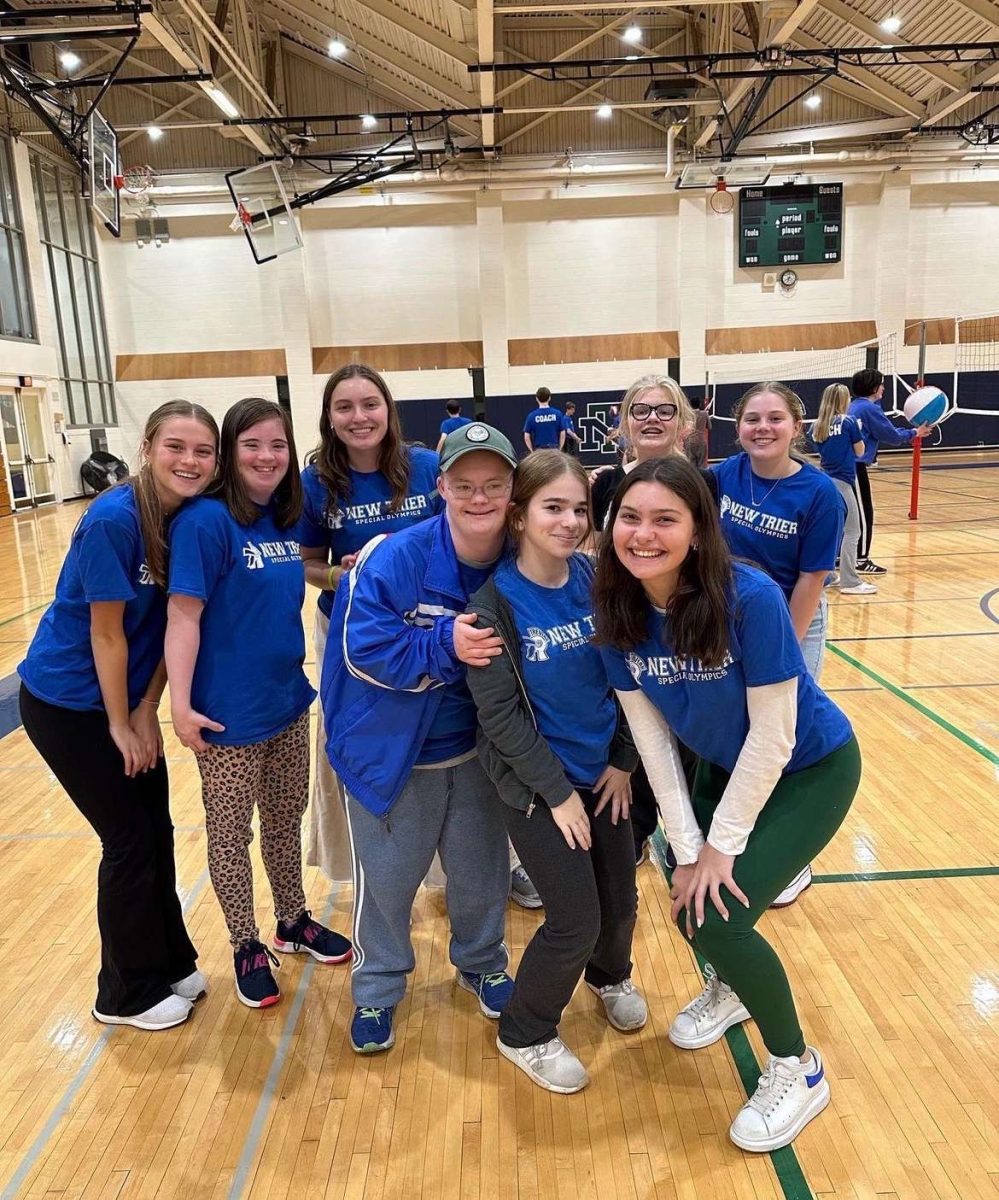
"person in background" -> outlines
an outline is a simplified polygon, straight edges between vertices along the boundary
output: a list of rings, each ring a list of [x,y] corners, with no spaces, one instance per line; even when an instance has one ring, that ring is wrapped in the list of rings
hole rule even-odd
[[[320,589],[314,627],[315,662],[321,672],[335,592],[359,551],[374,536],[397,532],[427,519],[441,510],[443,503],[436,487],[440,460],[434,451],[405,444],[397,405],[384,378],[369,365],[348,363],[330,376],[325,385],[319,419],[319,444],[302,474],[303,512],[300,534],[307,582]],[[315,740],[315,767],[306,862],[319,868],[336,883],[351,880],[350,848],[342,790],[326,754],[326,734],[320,705]]]
[[[210,493],[185,507],[172,526],[166,654],[174,729],[183,745],[194,750],[202,782],[210,877],[230,934],[238,1001],[252,1009],[276,1005],[281,993],[270,968],[278,961],[261,941],[255,915],[250,847],[254,806],[259,812],[262,855],[278,924],[272,945],[282,953],[304,953],[325,964],[346,962],[353,952],[350,941],[314,920],[307,909],[302,879],[301,824],[309,792],[309,709],[315,694],[303,670],[305,647],[301,614],[306,592],[298,529],[303,499],[290,416],[279,404],[260,398],[247,398],[230,407],[222,426],[221,477]]]
[[[594,594],[597,638],[611,680],[660,803],[664,827],[678,862],[671,879],[672,918],[686,941],[712,964],[704,991],[676,1015],[667,1035],[676,1046],[690,1050],[712,1045],[733,1025],[753,1018],[769,1055],[755,1092],[734,1118],[729,1137],[743,1150],[766,1154],[787,1145],[829,1104],[830,1092],[820,1052],[805,1041],[784,966],[757,926],[769,905],[834,836],[852,804],[862,774],[859,748],[848,719],[817,686],[803,659],[798,634],[780,587],[760,570],[731,558],[709,490],[697,469],[679,456],[645,462],[629,475],[611,504],[610,531],[601,543]],[[687,786],[674,745],[679,737],[699,755],[692,791]]]
[[[461,402],[452,399],[446,402],[446,410],[448,415],[440,424],[440,436],[435,451],[439,454],[447,435],[463,425],[472,423],[470,419],[465,417],[461,414]]]
[[[843,384],[831,384],[824,389],[817,419],[810,434],[820,457],[822,469],[830,478],[846,505],[846,515],[839,557],[839,592],[849,595],[871,595],[877,592],[876,586],[861,579],[857,571],[857,551],[860,533],[860,518],[857,500],[854,492],[857,460],[864,450],[863,438],[857,421],[847,414],[850,401],[850,390]]]
[[[854,489],[860,516],[860,532],[857,551],[857,573],[864,575],[885,575],[888,569],[873,561],[870,556],[874,525],[874,507],[868,471],[869,466],[875,461],[881,444],[893,447],[911,445],[915,438],[925,436],[933,426],[923,424],[915,428],[901,429],[892,424],[879,404],[884,392],[884,375],[875,368],[866,368],[855,373],[851,381],[852,399],[847,414],[859,424],[864,444],[864,451],[857,462]]]
[[[575,420],[576,404],[570,400],[565,403],[562,426],[564,432],[563,451],[573,457],[578,458],[582,440],[576,429]]]
[[[50,605],[17,672],[21,678],[20,713],[26,734],[101,841],[102,853],[97,882],[97,918],[102,947],[93,1016],[102,1023],[155,1031],[183,1023],[208,984],[196,965],[197,953],[187,933],[177,892],[168,778],[157,711],[166,678],[163,656],[166,619],[167,525],[176,512],[210,484],[216,472],[219,432],[214,418],[200,405],[172,400],[154,410],[146,422],[138,474],[95,498],[77,525]]]
[[[354,870],[354,937],[357,950],[352,976],[353,1013],[350,1036],[354,1051],[373,1054],[394,1045],[394,1017],[415,964],[410,928],[413,900],[437,850],[446,876],[446,898],[451,928],[450,954],[459,987],[474,994],[483,1015],[497,1019],[513,989],[503,937],[510,868],[506,833],[494,788],[475,754],[477,715],[466,681],[466,663],[473,648],[487,653],[499,639],[473,628],[474,618],[464,613],[470,596],[490,577],[503,551],[516,454],[507,437],[477,421],[449,433],[442,451],[439,484],[445,511],[420,525],[368,542],[337,594],[322,673],[322,694],[329,758],[345,788]]]
[[[563,417],[559,410],[551,407],[551,391],[546,387],[540,387],[536,393],[537,407],[528,414],[523,429],[524,442],[529,453],[535,449],[548,448],[562,449],[566,439],[566,433],[563,427]]]
[[[692,464],[700,469],[706,468],[708,464],[709,441],[711,428],[710,417],[711,401],[706,397],[690,400],[693,411],[694,423],[684,442],[684,451]]]

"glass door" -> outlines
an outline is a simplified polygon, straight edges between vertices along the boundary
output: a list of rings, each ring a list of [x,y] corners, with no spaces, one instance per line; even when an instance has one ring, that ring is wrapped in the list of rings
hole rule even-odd
[[[35,505],[55,502],[55,460],[49,451],[46,436],[46,408],[43,392],[32,389],[20,389],[18,393],[20,418],[27,466],[28,490]]]
[[[44,398],[40,391],[29,389],[19,389],[15,391],[0,391],[0,421],[4,445],[4,454],[10,485],[11,503],[16,510],[53,502],[55,498],[54,479],[54,459],[49,452],[45,436]]]

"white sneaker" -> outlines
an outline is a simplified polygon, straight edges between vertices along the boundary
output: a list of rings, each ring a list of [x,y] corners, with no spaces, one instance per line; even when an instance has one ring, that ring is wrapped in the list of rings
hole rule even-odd
[[[830,1090],[820,1055],[814,1047],[807,1047],[815,1060],[809,1071],[794,1058],[771,1058],[754,1094],[738,1113],[730,1129],[731,1140],[742,1149],[755,1152],[771,1152],[791,1143],[805,1126],[827,1106],[830,1100]]]
[[[200,970],[196,970],[188,976],[170,985],[172,992],[176,995],[193,1003],[200,999],[207,993],[208,987],[207,979]]]
[[[519,865],[511,871],[510,891],[509,895],[510,899],[520,906],[529,909],[535,909],[543,907],[543,902],[534,885],[523,866]]]
[[[523,1048],[516,1048],[505,1045],[497,1036],[497,1047],[502,1055],[527,1074],[533,1081],[546,1090],[562,1094],[572,1094],[581,1090],[589,1083],[589,1076],[584,1066],[557,1036],[547,1042]]]
[[[646,1024],[648,1017],[648,1009],[643,997],[629,978],[615,985],[609,985],[599,988],[587,982],[586,986],[602,1001],[609,1023],[616,1029],[623,1032],[632,1032],[640,1029]]]
[[[100,1013],[95,1007],[91,1014],[100,1022],[111,1025],[126,1025],[149,1031],[163,1030],[183,1023],[191,1013],[193,1006],[191,1001],[177,995],[171,995],[144,1012],[130,1016],[119,1016]]]
[[[749,1019],[750,1015],[735,992],[719,978],[711,965],[707,964],[705,968],[706,985],[704,991],[677,1014],[668,1031],[669,1040],[676,1046],[686,1049],[697,1049],[717,1042],[730,1027]]]
[[[771,903],[770,908],[777,909],[788,906],[795,902],[798,898],[812,884],[812,873],[811,866],[807,865],[783,890]]]
[[[876,585],[861,581],[856,585],[849,587],[839,587],[840,594],[853,595],[868,595],[877,593],[878,589]]]

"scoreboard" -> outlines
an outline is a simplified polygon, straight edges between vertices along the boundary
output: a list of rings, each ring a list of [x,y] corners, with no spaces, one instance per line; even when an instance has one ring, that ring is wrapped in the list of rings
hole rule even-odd
[[[834,263],[842,261],[843,189],[842,183],[801,185],[791,184],[773,188],[743,187],[739,194],[739,267]]]

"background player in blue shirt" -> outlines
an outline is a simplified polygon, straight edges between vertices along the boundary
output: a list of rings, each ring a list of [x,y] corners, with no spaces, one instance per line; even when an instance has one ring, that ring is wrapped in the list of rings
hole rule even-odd
[[[351,958],[351,942],[312,919],[306,907],[301,866],[301,819],[309,799],[309,708],[315,694],[303,670],[305,647],[301,615],[306,590],[298,533],[302,495],[290,417],[276,402],[250,397],[229,408],[222,426],[222,474],[211,495],[189,505],[172,525],[166,653],[174,728],[182,744],[194,750],[201,777],[211,880],[225,918],[234,955],[237,999],[250,1008],[265,1008],[277,1003],[281,994],[269,966],[278,962],[261,942],[255,916],[250,852],[253,806],[259,809],[262,851],[278,922],[273,947],[285,953],[303,952],[326,964]]]
[[[564,452],[574,457],[578,457],[582,439],[577,432],[575,422],[576,404],[570,400],[565,403],[562,425],[565,434],[562,448]]]
[[[647,1020],[647,1005],[631,983],[631,949],[637,911],[629,778],[638,758],[623,728],[593,636],[592,565],[577,549],[591,528],[588,480],[583,466],[550,449],[531,454],[519,465],[507,524],[517,547],[469,602],[480,629],[495,629],[503,641],[503,652],[484,668],[472,667],[467,674],[482,729],[478,753],[496,787],[508,833],[544,904],[547,918],[524,951],[512,997],[501,1015],[497,1048],[541,1087],[561,1093],[577,1092],[589,1082],[586,1069],[559,1037],[559,1024],[581,975],[601,1001],[611,1025],[624,1032],[640,1029]]]
[[[857,550],[860,533],[860,521],[858,503],[854,492],[857,460],[864,450],[863,438],[858,423],[846,413],[851,399],[849,389],[843,384],[831,384],[824,389],[817,418],[811,432],[811,438],[817,449],[823,470],[830,478],[846,505],[846,515],[839,557],[839,591],[853,596],[877,593],[876,586],[861,579],[857,572]]]
[[[461,403],[456,400],[450,400],[445,403],[448,416],[440,423],[440,436],[436,448],[437,453],[439,454],[447,435],[456,429],[472,422],[469,418],[464,417],[461,413]]]
[[[870,560],[870,552],[874,523],[874,511],[868,468],[875,460],[881,443],[893,447],[910,445],[917,436],[925,436],[932,427],[924,424],[915,428],[901,429],[892,424],[879,404],[884,392],[884,375],[876,369],[870,368],[856,372],[851,381],[852,400],[848,412],[860,426],[865,448],[857,464],[855,490],[859,507],[861,531],[858,546],[857,572],[867,575],[884,575],[887,569]]]
[[[541,387],[536,392],[538,407],[531,411],[526,418],[523,430],[524,441],[528,451],[545,448],[563,449],[566,435],[562,422],[562,412],[550,406],[551,394],[549,388]]]
[[[370,366],[350,363],[337,370],[325,383],[319,421],[319,443],[302,475],[303,515],[300,533],[307,581],[320,590],[314,626],[315,662],[321,672],[336,587],[362,547],[375,536],[401,531],[437,513],[443,505],[436,484],[439,471],[439,455],[425,448],[405,444],[397,407],[386,380]],[[315,740],[315,766],[306,861],[321,868],[332,881],[351,881],[350,843],[341,787],[328,761],[324,720],[320,705]]]
[[[687,1050],[713,1044],[734,1024],[753,1018],[770,1056],[756,1091],[735,1117],[729,1135],[743,1149],[766,1153],[788,1144],[830,1101],[820,1052],[805,1043],[786,973],[775,951],[755,927],[774,898],[833,837],[849,810],[860,780],[860,752],[846,716],[820,691],[807,669],[779,586],[755,568],[731,561],[707,484],[688,461],[672,456],[642,464],[631,473],[612,503],[609,533],[601,543],[594,596],[598,643],[661,807],[663,824],[678,863],[671,880],[672,916],[685,939],[714,965],[704,992],[679,1013],[668,1031],[671,1042]],[[678,737],[701,757],[690,793],[676,751]]]
[[[21,664],[20,716],[29,738],[102,842],[97,903],[102,959],[93,1014],[99,1021],[153,1031],[183,1022],[207,987],[185,927],[177,895],[167,773],[156,710],[166,681],[163,652],[166,617],[166,522],[170,516],[209,485],[215,473],[219,435],[214,418],[200,405],[175,400],[156,408],[146,423],[138,475],[96,497],[76,526],[52,601]]]

